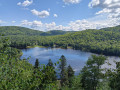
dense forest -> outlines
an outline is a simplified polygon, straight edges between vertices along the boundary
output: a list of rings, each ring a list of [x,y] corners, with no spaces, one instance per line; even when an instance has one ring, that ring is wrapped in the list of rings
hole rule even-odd
[[[76,32],[72,32],[66,31],[67,32],[61,31],[55,31],[43,32],[29,29],[21,27],[14,27],[8,26],[10,27],[0,27],[0,33],[6,35],[2,37],[6,38],[4,37],[9,37],[11,43],[10,44],[11,47],[20,48],[27,48],[29,46],[37,46],[54,47],[69,48],[78,49],[84,51],[88,51],[99,54],[109,55],[120,56],[120,26],[113,27],[109,28],[105,28],[98,30],[88,30]],[[59,34],[65,34],[63,35],[57,35]],[[48,35],[47,33],[52,33]],[[42,32],[42,36],[41,34]]]
[[[52,64],[52,59],[48,60],[48,64],[46,65],[40,64],[38,59],[37,58],[34,66],[29,63],[28,64],[28,59],[24,59],[22,60],[18,58],[21,56],[21,51],[15,48],[11,47],[10,48],[10,43],[9,39],[2,36],[0,36],[0,90],[120,90],[120,85],[119,87],[120,81],[120,63],[118,62],[116,62],[116,69],[110,70],[112,69],[109,69],[101,68],[101,64],[102,65],[105,63],[106,59],[106,57],[101,55],[100,56],[92,55],[88,60],[78,76],[76,76],[74,75],[74,71],[70,65],[69,66],[65,66],[67,65],[67,61],[64,55],[62,55],[58,61],[59,62],[53,63]],[[59,78],[57,76],[58,74]],[[104,70],[104,74],[103,72]]]
[[[62,35],[43,36],[37,35],[42,32],[36,33],[37,32],[31,30],[27,32],[26,30],[21,29],[19,33],[16,32],[16,28],[20,28],[22,27],[1,27],[0,44],[0,90],[120,90],[120,62],[116,62],[116,69],[111,69],[101,68],[101,64],[102,65],[106,62],[107,58],[104,56],[100,55],[92,55],[88,60],[83,68],[80,72],[78,76],[74,76],[74,71],[71,66],[67,66],[67,61],[64,55],[62,55],[58,61],[59,62],[53,63],[51,59],[49,60],[47,65],[40,64],[39,60],[37,58],[34,67],[32,64],[28,63],[29,58],[21,60],[20,57],[22,54],[21,50],[17,49],[18,48],[26,48],[29,46],[34,46],[36,45],[50,47],[55,47],[68,48],[70,47],[74,49],[78,49],[86,51],[89,51],[97,53],[101,53],[109,55],[117,55],[119,56],[120,49],[119,44],[120,40],[119,35],[119,26],[111,28],[98,30],[90,30],[82,31],[78,32],[66,33]],[[12,32],[8,32],[8,28],[14,28],[9,30]],[[5,28],[6,28],[6,32],[4,32]],[[110,65],[109,62],[108,65]]]
[[[47,36],[58,35],[62,35],[67,33],[71,33],[75,31],[67,31],[57,30],[53,30],[46,32],[35,30],[29,29],[29,28],[14,26],[1,26],[0,29],[0,33],[3,34],[5,35],[3,36],[12,35],[23,35],[34,36],[38,35],[36,36]]]

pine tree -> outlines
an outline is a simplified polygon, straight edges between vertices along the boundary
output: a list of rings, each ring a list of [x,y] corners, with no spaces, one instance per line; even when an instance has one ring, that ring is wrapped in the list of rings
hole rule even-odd
[[[39,65],[39,61],[40,60],[36,59],[34,68],[38,69]]]
[[[60,74],[61,83],[60,81],[61,85],[62,86],[68,85],[68,75],[66,66],[67,64],[66,63],[66,59],[64,55],[62,55],[60,59],[61,61],[60,65],[59,66],[61,71]]]
[[[62,55],[60,59],[61,62],[59,66],[61,70],[65,70],[66,68],[67,62],[66,64],[66,59],[64,55]]]
[[[71,66],[69,65],[67,69],[68,77],[69,83],[69,87],[73,86],[72,85],[72,81],[74,74],[74,72]]]
[[[53,68],[54,68],[54,67],[53,63],[51,59],[49,59],[48,64],[45,66],[49,66]]]
[[[53,63],[51,59],[49,59],[48,64],[46,66],[45,72],[49,72],[51,74],[48,75],[48,79],[49,78],[53,81],[55,81],[57,77],[56,76],[56,71],[54,70],[55,68]]]
[[[74,76],[74,72],[71,66],[69,65],[67,69],[68,74],[68,78],[70,78]]]

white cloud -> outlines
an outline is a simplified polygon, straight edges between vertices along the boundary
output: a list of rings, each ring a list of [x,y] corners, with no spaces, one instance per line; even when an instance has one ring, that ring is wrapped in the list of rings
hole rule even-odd
[[[26,0],[22,3],[23,2],[18,2],[17,5],[26,7],[27,6],[31,5],[33,2],[33,0],[29,1],[30,0]]]
[[[45,30],[51,30],[55,29],[56,25],[56,23],[54,22],[50,23],[45,23],[44,26]]]
[[[120,22],[120,19],[107,19],[105,20],[100,20],[96,21],[88,20],[78,20],[70,23],[71,29],[77,30],[81,31],[79,30],[93,29],[99,29],[107,27],[111,27],[119,25],[120,24],[119,20]]]
[[[111,27],[115,26],[120,25],[120,0],[91,0],[90,4],[89,2],[89,7],[92,8],[100,8],[101,10],[97,12],[96,11],[96,16],[92,18],[87,19],[79,20],[72,21],[67,24],[67,26],[60,25],[56,25],[56,23],[55,22],[47,23],[43,23],[40,21],[36,21],[38,20],[33,21],[23,20],[21,23],[22,26],[32,27],[31,28],[45,31],[52,30],[58,30],[75,31],[79,31],[89,29],[99,29],[107,27]],[[49,8],[48,11],[44,10],[42,11],[38,11],[34,9],[30,11],[32,12],[32,13],[37,16],[41,18],[44,18],[50,15],[49,11],[51,10]],[[67,4],[76,4],[80,2],[82,0],[62,0]],[[55,17],[58,17],[57,14],[52,15]]]
[[[29,22],[28,20],[25,20],[21,21],[21,26],[30,26],[32,28],[38,27],[42,27],[42,22],[40,21],[36,21],[36,20],[32,22]]]
[[[0,20],[0,24],[1,23],[4,21]]]
[[[12,21],[12,23],[15,23],[17,21]]]
[[[2,20],[0,20],[0,26],[2,24]]]
[[[53,16],[57,18],[59,16],[57,14],[53,14],[55,15]]]
[[[30,22],[27,20],[23,20],[22,22],[21,20],[21,25],[31,26],[32,24],[32,22]]]
[[[97,14],[109,13],[111,12],[111,9],[104,8],[104,9],[96,13]]]
[[[56,26],[56,23],[55,22],[47,23],[43,23],[40,21],[36,21],[36,20],[31,22],[27,20],[23,20],[22,22],[21,20],[21,25],[19,26],[25,26],[30,27],[34,29],[43,30],[43,31],[54,30],[59,29],[60,26]],[[62,28],[62,25],[61,26]],[[61,28],[61,30],[62,30],[62,29]]]
[[[80,3],[81,0],[64,0],[62,1],[66,3],[64,4],[76,4]]]
[[[92,18],[80,20],[73,21],[69,22],[67,26],[60,25],[56,25],[56,23],[55,22],[49,23],[43,23],[41,22],[40,26],[39,23],[36,23],[37,29],[42,30],[47,30],[45,31],[52,30],[59,30],[74,31],[79,31],[89,29],[99,29],[108,27],[112,27],[115,26],[120,25],[120,0],[93,0],[89,3],[89,7],[92,8],[101,8],[101,10],[97,12],[96,11],[96,16]],[[33,10],[35,15],[39,16],[39,12],[35,10]],[[31,22],[27,22],[29,26],[33,26],[33,22],[35,21]],[[55,15],[54,13],[54,17],[57,17],[56,13]]]
[[[31,28],[45,31],[52,30],[58,30],[73,31],[80,31],[88,29],[99,29],[107,27],[111,27],[115,26],[120,25],[120,19],[115,18],[113,19],[97,20],[97,22],[94,18],[92,19],[86,19],[73,21],[69,22],[67,26],[60,25],[56,25],[56,24],[55,22],[47,23],[43,23],[40,21],[35,21],[37,20],[30,22],[26,20],[23,20],[21,23],[22,26],[26,26],[31,27]],[[97,16],[96,20],[98,18]]]
[[[40,21],[36,21],[36,20],[32,22],[32,26],[35,27],[42,27],[43,23]]]
[[[39,18],[44,18],[50,15],[48,11],[45,10],[41,11],[40,12],[34,9],[30,11],[35,15],[41,17]]]
[[[89,3],[89,7],[94,8],[98,7],[102,9],[102,10],[99,11],[95,14],[102,14],[107,13],[108,14],[108,18],[120,18],[120,0],[93,0]]]
[[[20,6],[20,5],[23,3],[19,2],[16,4]]]
[[[0,25],[7,22],[4,21],[0,20]]]
[[[49,23],[43,23],[40,21],[36,21],[36,20],[31,22],[27,20],[23,20],[22,22],[21,20],[21,25],[19,26],[24,26],[31,27],[31,28],[45,31],[46,29],[46,31],[51,30],[55,30],[56,28],[56,23],[55,22]]]

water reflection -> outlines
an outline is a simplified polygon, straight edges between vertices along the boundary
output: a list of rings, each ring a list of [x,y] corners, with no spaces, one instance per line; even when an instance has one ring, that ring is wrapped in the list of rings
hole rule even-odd
[[[58,61],[62,54],[63,55],[66,57],[67,61],[67,65],[69,65],[70,64],[73,68],[75,72],[75,74],[78,74],[83,67],[84,67],[85,63],[91,55],[92,54],[94,53],[80,51],[80,50],[67,49],[53,48],[44,48],[34,47],[36,48],[24,49],[22,50],[23,54],[21,58],[21,59],[26,58],[28,58],[30,55],[31,59],[30,57],[29,62],[30,63],[34,65],[36,58],[38,58],[41,65],[42,64],[47,64],[49,59],[51,59],[54,63]],[[115,60],[119,61],[120,59],[119,57],[108,57],[108,58],[111,64],[112,63],[114,66],[113,62],[114,64],[113,60]],[[110,67],[106,64],[105,64],[101,67]]]

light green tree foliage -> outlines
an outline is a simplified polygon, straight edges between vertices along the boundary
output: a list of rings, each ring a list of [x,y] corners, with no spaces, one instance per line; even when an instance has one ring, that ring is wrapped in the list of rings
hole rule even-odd
[[[35,30],[31,30],[26,28],[16,27],[0,27],[0,32],[6,35],[4,38],[9,36],[11,41],[11,46],[17,48],[26,48],[28,46],[34,46],[36,45],[48,47],[59,47],[66,48],[70,47],[74,49],[77,49],[85,51],[89,51],[95,53],[108,55],[112,55],[119,56],[120,54],[120,45],[119,47],[120,39],[120,26],[116,26],[118,27],[109,28],[98,30],[86,30],[72,33],[61,31],[56,31],[42,32]],[[65,35],[60,35],[63,33]],[[43,34],[42,35],[42,36],[39,35]],[[52,36],[47,36],[50,35]]]
[[[112,90],[120,90],[120,62],[116,62],[116,69],[113,69],[115,70],[111,72],[110,70],[109,73],[109,82],[110,80],[109,85],[111,89]]]
[[[1,46],[3,47],[0,47],[0,90],[44,90],[50,88],[57,88],[55,81],[54,82],[50,79],[46,79],[46,75],[41,71],[44,70],[45,70],[45,66],[43,66],[39,67],[38,63],[39,63],[37,59],[36,61],[36,65],[37,69],[35,73],[35,70],[36,68],[30,64],[28,62],[26,59],[21,60],[19,59],[20,53],[20,51],[14,48],[9,47],[8,43],[7,43],[8,41],[4,39],[0,39],[1,42],[0,45]],[[50,75],[52,71],[53,73],[53,69],[46,72],[49,76]],[[45,81],[47,82],[44,82]]]
[[[43,74],[44,72],[45,78],[43,82],[45,82],[47,85],[49,82],[45,80],[48,80],[52,82],[56,82],[57,79],[56,74],[55,68],[53,63],[51,59],[49,59],[48,64],[46,66],[44,70],[42,70]]]
[[[100,56],[92,55],[92,57],[88,59],[87,64],[86,62],[86,66],[84,66],[84,67],[81,71],[80,76],[81,74],[81,84],[83,89],[88,90],[95,90],[100,87],[99,84],[99,83],[102,79],[103,77],[103,73],[101,72],[102,70],[100,66],[103,65],[106,59],[105,56]]]

